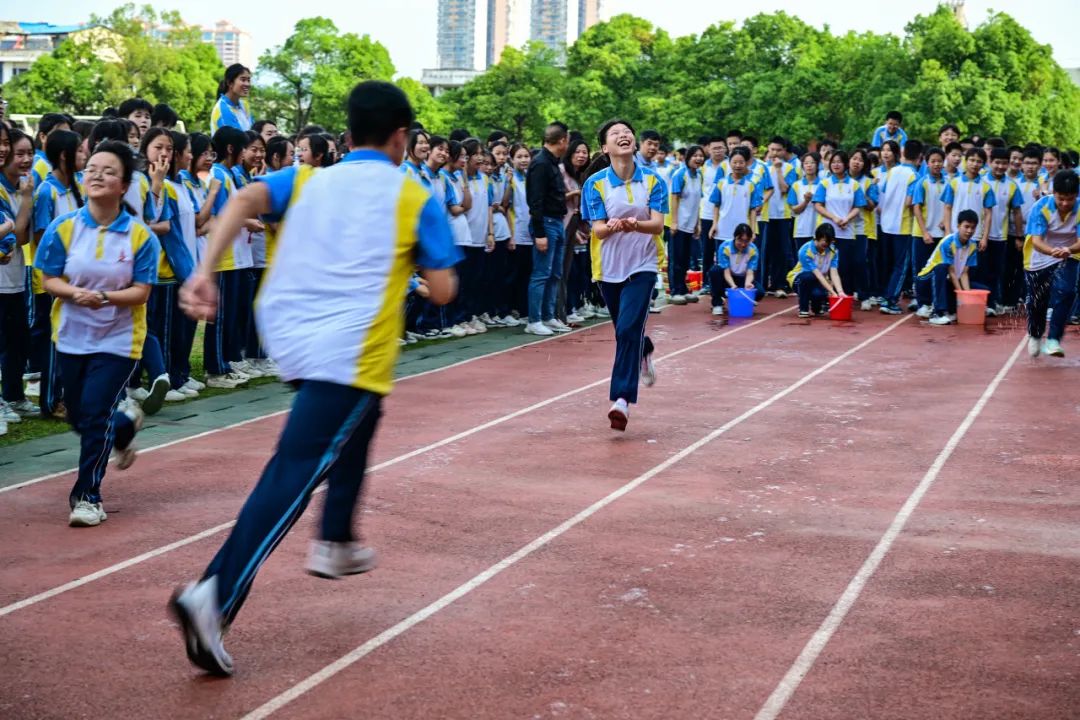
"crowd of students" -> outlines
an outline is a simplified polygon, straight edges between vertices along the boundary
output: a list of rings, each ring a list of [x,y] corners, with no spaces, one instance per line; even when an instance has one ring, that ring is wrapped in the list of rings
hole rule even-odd
[[[797,295],[801,318],[824,313],[826,297],[853,294],[862,310],[886,313],[916,312],[934,326],[955,323],[956,290],[986,288],[988,316],[1027,310],[1031,354],[1059,355],[1066,322],[1079,323],[1076,153],[1033,143],[1009,146],[1002,138],[963,137],[952,123],[942,126],[935,145],[907,139],[900,114],[892,111],[870,141],[844,149],[826,138],[810,150],[778,136],[766,142],[735,129],[674,150],[654,129],[634,135],[631,181],[607,172],[614,152],[557,122],[547,127],[542,148],[531,148],[496,130],[482,140],[461,129],[442,137],[413,124],[399,169],[435,196],[461,252],[458,298],[446,306],[429,302],[426,281],[414,276],[404,300],[405,332],[399,343],[469,336],[506,326],[539,336],[568,332],[574,324],[613,314],[603,288],[615,246],[596,215],[612,194],[625,193],[629,208],[641,171],[646,195],[664,200],[639,209],[648,228],[650,207],[664,216],[654,243],[636,246],[667,273],[666,282],[649,286],[649,310],[709,300],[711,315],[724,315],[726,288],[750,289],[756,297]],[[77,426],[91,408],[99,428],[82,434],[103,446],[126,446],[118,427],[136,426],[166,403],[195,398],[205,387],[234,388],[278,370],[261,346],[252,311],[265,270],[273,260],[282,217],[274,212],[249,214],[216,265],[219,303],[203,334],[204,378],[191,374],[196,323],[178,310],[178,290],[199,263],[215,224],[236,193],[257,178],[297,166],[313,172],[336,164],[350,146],[349,138],[312,125],[286,137],[269,121],[255,121],[248,105],[251,71],[235,64],[226,70],[210,119],[212,134],[177,132],[175,111],[134,97],[90,123],[59,113],[44,114],[33,137],[0,123],[0,341],[3,349],[0,427],[31,414],[66,417]],[[117,393],[87,399],[79,395],[86,371],[124,378]],[[120,369],[78,368],[71,357],[99,352],[125,358]],[[119,217],[102,210],[103,179],[120,181]],[[109,257],[111,237],[127,275],[94,263]],[[118,167],[96,168],[94,157],[115,158],[126,151]],[[85,267],[69,254],[85,236]],[[686,278],[700,271],[704,287],[691,291]],[[122,419],[104,411],[115,396]],[[145,285],[146,299],[121,293]],[[73,291],[73,276],[91,272]]]

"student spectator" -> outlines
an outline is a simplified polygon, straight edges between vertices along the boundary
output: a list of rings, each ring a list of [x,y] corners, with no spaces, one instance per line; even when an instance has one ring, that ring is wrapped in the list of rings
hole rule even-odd
[[[978,264],[977,246],[973,239],[979,220],[978,214],[972,210],[964,210],[958,215],[956,232],[943,239],[934,249],[926,263],[917,276],[917,287],[919,307],[917,313],[919,317],[928,318],[931,325],[942,326],[956,322],[956,292],[977,289],[987,289],[985,285],[971,281],[969,270]]]

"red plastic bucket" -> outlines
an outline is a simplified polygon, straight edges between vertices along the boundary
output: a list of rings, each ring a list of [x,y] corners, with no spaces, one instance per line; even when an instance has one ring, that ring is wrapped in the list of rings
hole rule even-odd
[[[689,290],[693,292],[699,291],[702,287],[702,271],[689,270],[686,274],[686,283]]]
[[[853,318],[853,296],[829,296],[829,316],[831,320],[838,321],[851,321]]]
[[[984,326],[986,321],[986,310],[989,292],[988,290],[960,290],[955,292],[957,297],[957,324]]]

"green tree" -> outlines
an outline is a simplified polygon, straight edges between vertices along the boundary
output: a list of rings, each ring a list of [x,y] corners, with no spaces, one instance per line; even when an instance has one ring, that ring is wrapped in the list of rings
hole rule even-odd
[[[556,65],[557,54],[540,43],[531,43],[525,52],[509,47],[505,49],[499,62],[462,87],[447,93],[439,98],[440,104],[451,111],[454,125],[470,128],[475,133],[492,128],[506,127],[516,139],[537,143],[541,140],[544,127],[562,113],[562,73]]]
[[[3,87],[3,93],[12,113],[42,114],[48,112],[62,111],[77,115],[86,115],[98,112],[106,92],[104,77],[105,64],[94,53],[93,49],[87,44],[68,39],[59,46],[54,53],[40,57],[28,71],[17,76]]]
[[[297,129],[312,123],[338,128],[343,124],[347,95],[359,80],[391,80],[395,71],[388,52],[384,46],[365,35],[361,37],[353,33],[340,34],[332,20],[321,17],[301,19],[295,26],[293,33],[283,45],[264,52],[259,61],[260,74],[265,73],[271,79],[270,88],[291,98],[291,124]]]
[[[401,77],[394,82],[407,96],[419,122],[430,132],[444,134],[448,133],[451,128],[453,114],[447,106],[438,102],[420,82],[410,77]]]

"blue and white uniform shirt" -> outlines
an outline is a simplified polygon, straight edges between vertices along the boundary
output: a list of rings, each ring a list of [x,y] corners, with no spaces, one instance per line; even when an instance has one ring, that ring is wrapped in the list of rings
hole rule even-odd
[[[635,165],[633,176],[627,181],[622,181],[610,167],[593,175],[586,180],[582,198],[582,215],[592,222],[614,218],[635,218],[640,221],[650,220],[652,212],[667,213],[669,208],[666,185],[655,171]],[[664,252],[661,236],[637,231],[620,231],[601,240],[593,232],[591,241],[593,280],[619,284],[639,272],[657,272]]]

